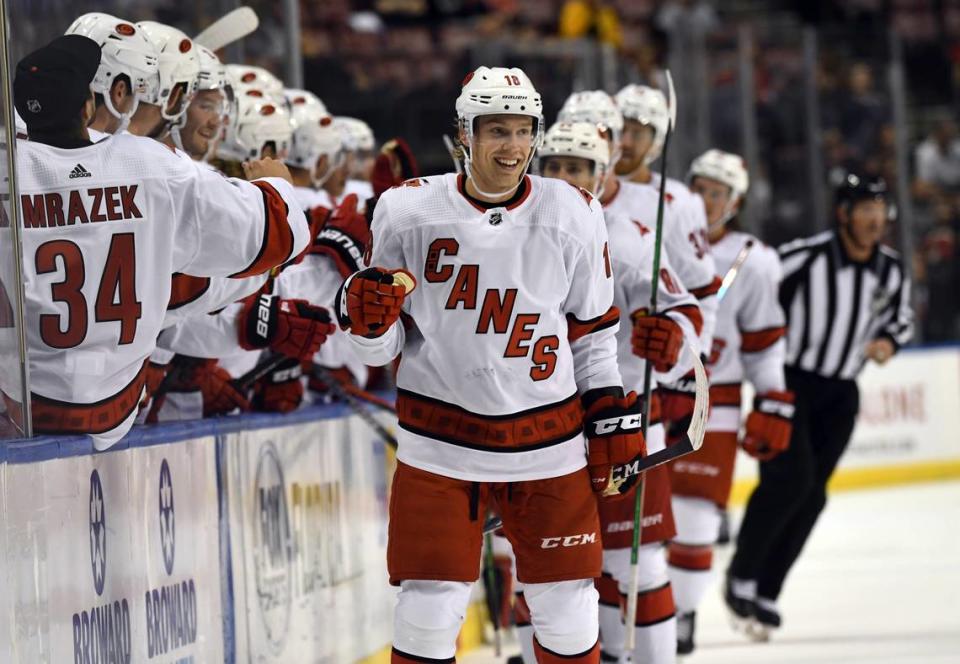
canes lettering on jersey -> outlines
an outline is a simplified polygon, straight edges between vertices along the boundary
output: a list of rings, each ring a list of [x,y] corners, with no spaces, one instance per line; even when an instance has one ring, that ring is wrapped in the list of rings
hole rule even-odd
[[[530,377],[536,381],[545,380],[553,374],[556,366],[559,339],[557,335],[546,335],[533,340],[534,328],[540,319],[540,313],[514,313],[517,293],[517,288],[489,289],[485,291],[477,320],[476,334],[489,334],[492,325],[494,334],[509,334],[503,355],[504,358],[520,358],[532,355],[533,366],[530,370]],[[477,310],[480,265],[475,264],[464,264],[455,270],[451,264],[439,265],[444,255],[458,256],[460,245],[455,238],[438,238],[430,244],[424,264],[424,277],[432,283],[444,283],[454,279],[449,296],[446,300],[445,309]]]

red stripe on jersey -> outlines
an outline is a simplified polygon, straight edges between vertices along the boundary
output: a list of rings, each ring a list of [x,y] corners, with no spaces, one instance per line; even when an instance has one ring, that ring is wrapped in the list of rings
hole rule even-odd
[[[749,332],[741,331],[741,351],[746,352],[759,352],[768,348],[773,345],[786,334],[786,327],[773,327],[761,330]]]
[[[95,434],[107,432],[115,428],[125,421],[139,404],[146,379],[148,361],[145,360],[139,372],[126,386],[113,395],[92,404],[81,404],[58,401],[31,392],[31,409],[34,432],[38,434]]]
[[[293,232],[289,225],[288,217],[289,211],[287,204],[277,190],[267,182],[261,180],[257,180],[250,183],[260,189],[263,196],[265,220],[264,235],[259,254],[247,268],[230,276],[234,278],[245,278],[263,273],[286,262],[292,255],[294,240]]]
[[[717,294],[722,284],[722,280],[719,276],[715,276],[713,280],[708,284],[698,288],[690,289],[690,293],[698,299],[703,299],[709,296]]]
[[[493,416],[476,414],[451,404],[398,388],[396,403],[399,425],[412,433],[463,447],[480,450],[502,452],[515,452],[546,448],[565,442],[582,431],[583,411],[578,395],[574,394],[563,401],[512,414]]]
[[[637,605],[635,626],[640,627],[651,626],[665,621],[674,616],[676,611],[671,585],[668,581],[664,586],[638,593],[637,598]]]
[[[741,383],[733,384],[721,384],[711,385],[709,389],[710,401],[711,406],[734,406],[739,408],[741,404]]]
[[[703,319],[702,314],[698,306],[694,305],[682,305],[680,306],[671,308],[664,311],[664,313],[671,312],[678,313],[688,318],[692,324],[697,335],[700,335],[703,327]]]
[[[211,282],[209,278],[192,276],[180,273],[175,273],[172,277],[170,298],[167,307],[168,310],[173,310],[185,305],[196,300],[208,290]]]
[[[585,336],[611,327],[618,322],[620,314],[619,309],[615,306],[611,306],[607,312],[593,319],[582,321],[571,314],[567,314],[568,332],[568,341],[572,342]]]
[[[682,544],[675,542],[671,542],[669,546],[668,562],[671,566],[690,571],[709,571],[712,566],[713,551],[712,546],[693,546]]]

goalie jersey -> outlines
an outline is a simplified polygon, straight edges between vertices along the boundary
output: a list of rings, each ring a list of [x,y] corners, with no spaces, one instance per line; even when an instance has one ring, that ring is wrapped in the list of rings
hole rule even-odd
[[[417,278],[418,287],[405,301],[402,319],[376,340],[348,335],[366,364],[383,365],[402,352],[398,373],[399,461],[431,472],[468,481],[514,481],[550,478],[572,473],[586,465],[580,395],[590,389],[622,385],[616,362],[616,336],[619,315],[613,304],[613,282],[602,210],[591,196],[563,182],[528,175],[511,201],[489,209],[466,197],[464,177],[451,174],[412,180],[383,194],[374,210],[372,253],[366,264],[387,269],[406,268]]]
[[[722,238],[711,246],[719,269],[726,274],[747,242],[753,240],[752,246],[720,303],[712,348],[708,358],[708,367],[711,374],[711,411],[707,426],[709,431],[737,432],[740,424],[741,385],[744,379],[749,380],[757,393],[786,390],[784,373],[785,347],[785,317],[778,298],[782,270],[777,252],[749,234],[729,230]]]
[[[29,350],[34,430],[38,433],[90,433],[101,450],[119,439],[132,424],[144,385],[146,361],[155,346],[171,293],[171,275],[176,272],[198,275],[241,278],[263,273],[297,255],[308,243],[309,229],[288,181],[270,178],[249,182],[225,178],[175,155],[170,149],[152,140],[121,133],[88,147],[66,150],[31,142],[17,143],[23,227],[26,327]]]

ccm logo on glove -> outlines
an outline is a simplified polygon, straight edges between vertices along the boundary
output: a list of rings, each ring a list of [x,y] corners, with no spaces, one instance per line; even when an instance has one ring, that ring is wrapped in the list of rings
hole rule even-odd
[[[618,417],[609,418],[593,422],[594,426],[594,434],[598,436],[620,431],[628,431],[640,429],[642,424],[642,414],[638,413],[636,414],[630,414]]]

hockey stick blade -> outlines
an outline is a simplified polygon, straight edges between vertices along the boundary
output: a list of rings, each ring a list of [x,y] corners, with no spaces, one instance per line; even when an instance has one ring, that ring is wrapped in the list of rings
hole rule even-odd
[[[229,12],[214,22],[196,36],[193,41],[213,51],[216,51],[254,32],[259,25],[259,20],[255,11],[251,7],[243,6]]]

